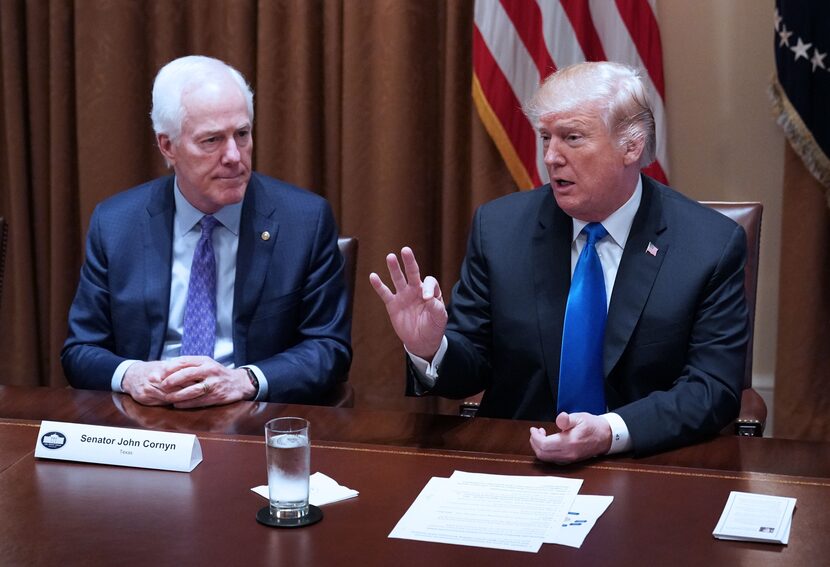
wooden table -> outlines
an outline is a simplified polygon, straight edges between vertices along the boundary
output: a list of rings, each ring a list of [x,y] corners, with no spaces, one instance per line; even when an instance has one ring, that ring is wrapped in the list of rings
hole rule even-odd
[[[256,403],[194,411],[133,407],[125,396],[72,390],[0,387],[0,563],[12,565],[240,565],[501,565],[711,565],[826,565],[830,552],[826,535],[830,513],[830,445],[758,438],[720,437],[696,446],[643,459],[604,458],[566,468],[536,462],[527,444],[527,423],[496,420]],[[538,555],[395,539],[386,537],[431,476],[450,475],[454,470],[527,475],[553,474],[585,479],[580,493],[614,495],[614,501],[579,550],[544,544]],[[272,417],[291,414],[311,419],[312,467],[361,492],[358,498],[325,506],[323,522],[301,530],[274,530],[255,523],[255,512],[268,502],[248,490],[266,481],[262,424]],[[32,457],[40,419],[196,432],[202,445],[205,461],[189,474],[40,460]],[[716,541],[711,534],[731,489],[796,497],[798,502],[789,546]]]

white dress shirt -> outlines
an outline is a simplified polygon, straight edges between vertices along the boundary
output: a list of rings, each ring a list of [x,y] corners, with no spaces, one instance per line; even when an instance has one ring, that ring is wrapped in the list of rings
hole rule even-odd
[[[609,234],[595,245],[603,270],[606,289],[607,304],[610,305],[612,294],[617,273],[633,221],[640,204],[642,193],[642,182],[640,177],[634,192],[629,200],[601,223]],[[418,373],[416,387],[416,393],[420,394],[432,388],[437,380],[439,368],[447,349],[448,343],[446,335],[431,363],[407,351],[409,357]],[[629,451],[632,445],[628,429],[623,419],[616,413],[610,412],[602,415],[610,425],[612,433],[612,442],[608,454]],[[579,256],[588,239],[581,231],[588,222],[573,218],[573,232],[571,250],[571,277],[573,275]]]
[[[186,302],[192,261],[196,246],[201,236],[200,221],[204,214],[187,201],[174,181],[175,210],[173,224],[173,250],[171,272],[171,286],[168,324],[161,356],[162,361],[180,356]],[[216,262],[216,315],[217,319],[216,336],[213,358],[218,362],[233,369],[233,340],[232,331],[236,261],[242,206],[240,202],[224,207],[212,215],[220,222],[212,232],[212,241]],[[121,384],[127,369],[137,360],[126,360],[117,367],[112,379],[112,390],[122,392]],[[255,400],[267,399],[268,384],[262,371],[255,365],[244,366],[253,370],[258,379],[259,387]]]

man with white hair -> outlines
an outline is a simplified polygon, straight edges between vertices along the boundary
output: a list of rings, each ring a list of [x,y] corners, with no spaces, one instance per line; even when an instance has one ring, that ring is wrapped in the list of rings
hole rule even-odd
[[[544,160],[552,182],[535,190],[507,195],[477,209],[464,262],[447,313],[438,283],[431,275],[422,280],[412,249],[401,249],[403,270],[395,254],[386,256],[394,292],[374,273],[369,280],[385,304],[393,326],[408,352],[408,393],[463,398],[484,391],[477,416],[555,422],[559,431],[550,435],[542,428],[530,427],[530,444],[539,459],[566,464],[599,455],[629,451],[645,454],[687,444],[718,432],[738,415],[748,336],[748,320],[743,287],[746,238],[740,225],[640,173],[655,158],[654,120],[643,85],[635,69],[616,63],[595,62],[563,68],[548,78],[524,109],[543,138]]]
[[[220,60],[190,55],[172,61],[160,70],[154,81],[152,119],[160,152],[175,175],[157,179],[109,198],[96,207],[91,220],[79,286],[69,314],[69,332],[61,357],[66,376],[73,387],[125,392],[144,405],[174,405],[182,408],[225,404],[240,400],[307,403],[322,400],[337,382],[344,380],[351,361],[350,332],[342,257],[337,246],[338,231],[329,204],[317,195],[252,171],[253,94],[240,73]]]

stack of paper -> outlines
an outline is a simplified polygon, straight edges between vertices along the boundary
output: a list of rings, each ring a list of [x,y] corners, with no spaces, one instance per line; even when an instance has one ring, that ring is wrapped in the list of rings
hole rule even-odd
[[[781,497],[732,491],[721,516],[713,532],[714,537],[726,540],[733,540],[763,542],[784,544],[788,543],[793,514],[796,503],[796,498]]]
[[[516,476],[480,474],[455,471],[450,478],[432,478],[388,536],[396,538],[530,552],[537,552],[543,543],[556,543],[579,547],[598,517],[610,505],[611,497],[577,496],[582,480],[548,476]]]

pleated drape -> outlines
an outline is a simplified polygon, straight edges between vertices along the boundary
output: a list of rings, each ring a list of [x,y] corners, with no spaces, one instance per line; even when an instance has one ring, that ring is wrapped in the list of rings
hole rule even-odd
[[[385,273],[384,255],[407,244],[415,249],[423,274],[435,274],[448,294],[458,274],[474,207],[516,188],[473,110],[470,92],[473,0],[316,0],[60,0],[33,2],[0,0],[0,212],[11,224],[6,284],[0,309],[0,356],[4,363],[0,384],[65,385],[58,356],[66,331],[66,317],[77,283],[86,228],[96,202],[165,172],[149,122],[151,84],[157,70],[170,59],[187,54],[205,54],[225,60],[244,74],[255,90],[254,165],[258,171],[303,186],[326,197],[332,204],[342,233],[360,238],[353,341],[355,356],[351,374],[359,406],[454,412],[453,402],[404,399],[404,354],[368,281],[370,271]]]

